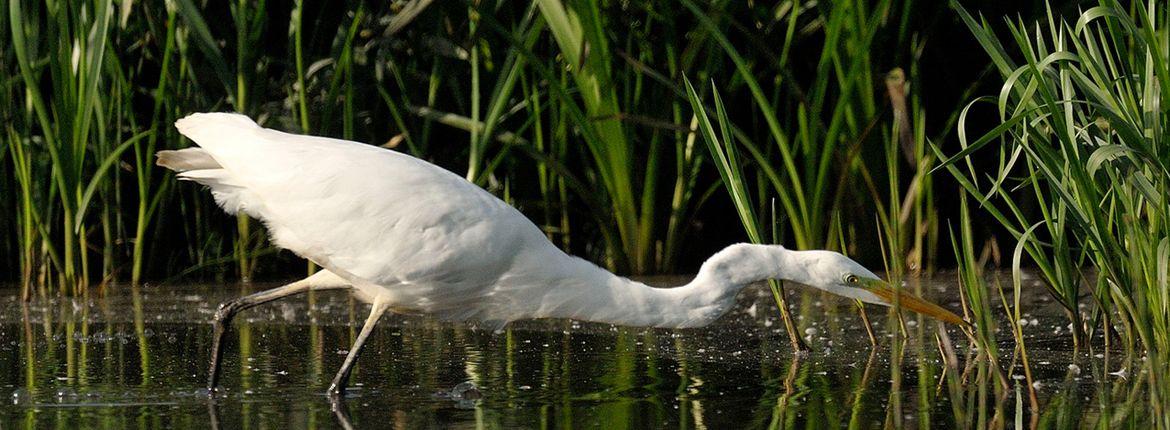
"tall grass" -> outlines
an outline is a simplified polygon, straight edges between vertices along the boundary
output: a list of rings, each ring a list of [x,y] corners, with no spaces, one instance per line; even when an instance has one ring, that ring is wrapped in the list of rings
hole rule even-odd
[[[632,149],[622,125],[616,115],[621,112],[617,90],[613,84],[612,54],[602,29],[600,6],[597,2],[571,2],[567,5],[555,0],[536,0],[568,68],[570,76],[578,89],[585,117],[599,119],[581,123],[584,140],[597,166],[597,172],[610,200],[620,238],[619,248],[610,248],[611,254],[628,256],[634,272],[640,272],[650,254],[647,241],[638,233],[640,222],[639,213],[651,209],[637,204],[636,189],[632,176],[635,169]]]
[[[15,277],[80,293],[87,281],[159,279],[180,273],[249,278],[304,266],[265,244],[260,226],[242,217],[229,224],[199,188],[178,186],[151,165],[155,150],[187,145],[170,124],[190,111],[239,110],[267,126],[393,146],[466,175],[531,214],[560,246],[626,273],[693,271],[698,252],[717,247],[695,239],[719,234],[710,227],[732,216],[731,210],[703,206],[723,197],[689,109],[682,73],[718,83],[732,110],[731,138],[743,151],[746,192],[752,195],[754,213],[780,220],[759,232],[800,248],[845,247],[864,255],[877,213],[898,259],[928,265],[935,222],[930,179],[923,175],[926,114],[918,99],[916,54],[921,46],[906,27],[911,2],[758,5],[719,1],[663,8],[658,3],[534,2],[419,2],[402,5],[353,2],[327,7],[309,2],[56,2],[24,0],[5,4],[4,87],[3,185],[13,224],[0,236]],[[893,48],[902,61],[885,63],[870,52]],[[897,66],[906,70],[901,86],[885,78]],[[756,29],[744,23],[769,15]],[[916,164],[899,164],[911,151]]]
[[[718,170],[751,240],[756,241],[770,234],[774,241],[801,248],[829,248],[864,257],[885,256],[890,281],[899,286],[905,274],[916,275],[932,266],[937,240],[937,216],[930,173],[936,156],[927,150],[926,111],[914,86],[920,73],[917,63],[923,42],[919,35],[905,30],[914,2],[879,1],[820,4],[807,8],[777,6],[768,25],[781,41],[770,54],[758,55],[731,40],[735,32],[744,31],[718,13],[718,4],[705,9],[687,0],[685,5],[712,40],[709,49],[732,62],[728,84],[712,84],[746,93],[748,120],[741,113],[733,125],[719,102],[714,108],[723,134],[717,134],[706,121],[708,109],[701,104],[693,89],[689,89],[699,125]],[[905,64],[886,63],[874,54],[890,48],[907,60]],[[957,113],[945,118],[936,138],[943,139],[952,131]],[[788,324],[783,292],[774,285],[774,294]],[[757,215],[770,209],[778,223],[761,223]],[[824,38],[811,48],[806,40],[814,35]],[[806,78],[800,71],[811,67]]]
[[[631,133],[627,124],[629,111],[635,107],[663,109],[672,113],[672,119],[649,117],[650,122],[676,123],[680,118],[681,99],[668,97],[665,103],[656,100],[646,88],[648,80],[668,75],[677,77],[680,70],[676,54],[681,48],[670,42],[663,53],[637,36],[659,29],[670,31],[672,12],[663,17],[652,10],[646,11],[644,28],[632,28],[623,41],[624,46],[612,47],[606,27],[615,19],[603,15],[600,3],[583,1],[566,2],[538,0],[537,5],[562,58],[554,67],[564,70],[576,93],[573,99],[555,98],[571,115],[592,162],[591,167],[604,191],[616,233],[608,241],[608,263],[611,268],[636,273],[650,273],[672,268],[680,247],[679,226],[688,212],[694,183],[691,179],[698,162],[690,150],[693,146],[673,145],[676,159],[673,182],[663,167],[666,150],[661,143],[670,136],[681,143],[682,133],[653,128],[640,136]],[[665,187],[660,181],[673,184],[666,234],[658,239],[660,218],[656,210],[662,199],[658,196]],[[647,66],[647,60],[665,54],[668,70],[657,70]]]
[[[24,195],[21,219],[36,228],[25,228],[22,235],[25,262],[33,263],[27,250],[40,245],[48,250],[49,262],[42,263],[47,280],[58,285],[61,292],[83,292],[90,278],[90,235],[99,227],[107,238],[111,235],[111,212],[101,210],[95,223],[85,215],[96,199],[114,200],[112,183],[102,179],[122,153],[143,135],[124,140],[122,131],[107,124],[121,119],[124,82],[118,74],[108,74],[108,68],[118,69],[118,61],[110,53],[108,42],[114,11],[112,1],[99,1],[84,3],[47,3],[44,8],[25,9],[24,1],[11,1],[7,6],[14,54],[26,96],[26,130],[10,129],[9,140],[13,147],[14,163],[18,165],[17,180]],[[48,154],[48,163],[38,163],[30,157],[32,151]],[[112,260],[111,252],[106,248],[101,257]],[[106,272],[112,268],[112,261],[101,265]],[[47,189],[42,188],[43,181],[49,181]]]
[[[917,79],[916,55],[921,51],[904,24],[915,4],[895,1],[822,3],[812,7],[777,7],[771,23],[781,38],[776,50],[763,55],[745,51],[728,36],[734,28],[712,9],[706,11],[693,1],[683,3],[694,14],[701,28],[710,34],[719,53],[728,57],[735,67],[731,81],[746,86],[753,114],[765,125],[757,128],[743,123],[733,137],[751,159],[756,192],[760,206],[773,197],[779,204],[782,237],[799,248],[871,245],[876,242],[866,238],[876,214],[895,260],[891,268],[899,274],[909,265],[916,271],[931,263],[937,234],[930,179],[926,174],[934,155],[925,151],[924,112],[910,83]],[[909,64],[886,63],[875,52],[897,51],[896,58],[909,58]],[[805,39],[821,40],[812,47]],[[906,170],[912,180],[900,179]],[[802,69],[812,67],[805,78]],[[909,166],[899,165],[904,158]]]
[[[961,194],[957,237],[953,228],[950,233],[953,250],[956,259],[960,290],[966,316],[973,326],[970,336],[973,347],[967,357],[968,368],[962,374],[972,374],[977,383],[968,384],[963,390],[952,386],[951,395],[965,403],[968,410],[982,411],[974,415],[978,421],[966,423],[970,428],[985,428],[1002,427],[1004,418],[999,412],[1003,410],[1009,387],[1008,378],[1003,372],[1002,354],[998,340],[999,326],[996,319],[994,300],[990,295],[993,290],[999,291],[999,284],[989,285],[989,275],[983,270],[987,263],[976,255],[975,240],[967,197]],[[1018,327],[1016,318],[1008,323],[1014,325],[1013,334]],[[1019,347],[1023,347],[1022,339],[1017,338]]]
[[[696,116],[699,134],[701,134],[708,150],[713,158],[717,169],[750,241],[758,244],[767,243],[761,233],[762,229],[760,221],[755,212],[755,205],[744,181],[745,176],[738,153],[731,134],[731,125],[724,105],[717,90],[712,89],[714,112],[718,126],[718,132],[709,117],[708,111],[689,80],[684,80],[690,101]],[[801,339],[789,312],[786,295],[781,282],[776,280],[770,280],[770,287],[779,310],[787,333],[794,350],[808,350],[809,348]]]
[[[956,4],[957,11],[992,60],[1004,82],[997,96],[975,100],[967,110],[988,106],[996,112],[1002,124],[974,139],[961,132],[962,150],[951,156],[945,165],[972,197],[1020,241],[1020,247],[1043,274],[1049,292],[1066,308],[1080,347],[1086,347],[1087,333],[1103,330],[1107,350],[1115,329],[1129,348],[1141,347],[1152,370],[1144,374],[1151,388],[1153,421],[1164,427],[1170,425],[1165,376],[1170,369],[1170,259],[1170,203],[1165,192],[1170,183],[1170,154],[1166,150],[1168,114],[1164,106],[1170,96],[1168,12],[1162,3],[1138,1],[1128,5],[1106,0],[1068,20],[1049,11],[1047,19],[1034,24],[1012,19],[1006,22],[1006,36],[998,36],[986,20],[977,20]],[[991,153],[998,167],[986,176],[976,169],[977,156]],[[961,129],[970,129],[963,119]]]

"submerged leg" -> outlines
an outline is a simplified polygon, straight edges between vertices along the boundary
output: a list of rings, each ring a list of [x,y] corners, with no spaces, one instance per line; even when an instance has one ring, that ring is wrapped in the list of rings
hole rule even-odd
[[[328,393],[331,398],[341,397],[344,393],[345,387],[354,363],[368,337],[379,319],[388,308],[388,304],[380,298],[375,298],[371,311],[365,323],[345,359],[342,366],[330,385]]]
[[[220,365],[223,355],[222,345],[233,317],[241,311],[258,305],[311,290],[322,290],[346,288],[350,285],[338,276],[327,270],[321,270],[313,275],[301,280],[277,288],[256,293],[222,303],[215,314],[213,322],[213,333],[208,385],[209,395],[215,391],[220,374]]]
[[[352,423],[352,420],[346,403],[344,397],[340,396],[329,396],[330,398],[331,408],[337,421],[342,429],[347,430],[351,430],[355,428]]]

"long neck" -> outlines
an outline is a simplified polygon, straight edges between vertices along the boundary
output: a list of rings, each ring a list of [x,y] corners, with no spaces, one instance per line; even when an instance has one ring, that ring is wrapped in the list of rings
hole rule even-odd
[[[541,297],[540,303],[532,313],[532,317],[567,318],[632,326],[674,327],[697,327],[709,324],[727,312],[734,304],[736,294],[744,287],[757,281],[774,278],[789,279],[794,275],[786,272],[789,251],[777,246],[737,244],[718,252],[705,262],[694,280],[685,285],[673,288],[656,288],[615,275],[583,260],[571,258],[557,279],[551,279]]]

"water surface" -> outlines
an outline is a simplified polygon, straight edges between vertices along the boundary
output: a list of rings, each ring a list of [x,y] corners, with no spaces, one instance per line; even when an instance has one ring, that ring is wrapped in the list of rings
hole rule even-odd
[[[879,345],[872,347],[853,302],[791,286],[788,293],[801,334],[813,348],[809,355],[794,355],[770,292],[764,285],[745,289],[736,308],[709,328],[677,330],[628,328],[563,320],[522,321],[499,332],[417,316],[387,315],[375,330],[351,378],[351,390],[342,404],[332,405],[324,393],[369,309],[343,292],[321,292],[261,306],[240,313],[227,340],[221,392],[209,397],[206,386],[211,317],[219,302],[277,285],[256,285],[157,285],[112,287],[105,298],[19,300],[17,289],[0,287],[0,394],[7,395],[0,410],[0,428],[348,428],[876,428],[880,427],[957,428],[1010,427],[1031,421],[1024,381],[1007,328],[1000,333],[999,377],[987,360],[979,359],[963,332],[949,325],[942,336],[935,321],[906,315],[906,337],[884,307],[866,307]],[[1116,358],[1107,366],[1101,352],[1073,353],[1061,309],[1042,295],[1028,298],[1025,329],[1043,426],[1091,427],[1100,419],[1140,421],[1140,412],[1109,406],[1144,394],[1136,371],[1122,369]],[[955,285],[933,282],[922,284],[926,297],[960,313]],[[950,345],[958,361],[948,365],[945,345]]]

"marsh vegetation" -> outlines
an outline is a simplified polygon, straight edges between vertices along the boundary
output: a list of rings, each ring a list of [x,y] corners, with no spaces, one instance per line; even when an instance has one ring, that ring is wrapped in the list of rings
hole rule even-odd
[[[821,2],[652,1],[406,2],[196,1],[147,2],[10,0],[0,10],[0,275],[32,309],[138,295],[142,285],[201,280],[229,283],[297,277],[315,268],[269,245],[260,222],[224,216],[202,189],[178,185],[153,164],[156,150],[188,146],[170,124],[193,111],[239,111],[275,129],[362,141],[409,153],[461,174],[521,209],[561,248],[626,275],[689,273],[713,251],[738,240],[840,250],[923,295],[928,285],[947,285],[943,297],[977,326],[972,332],[937,332],[934,322],[865,316],[864,325],[875,330],[890,394],[876,412],[832,413],[838,425],[862,416],[890,425],[979,427],[1170,426],[1170,167],[1166,146],[1170,87],[1170,11],[1157,1],[1003,5],[885,0]],[[669,332],[622,332],[589,338],[593,348],[622,353],[586,354],[541,371],[571,372],[593,360],[615,361],[605,372],[665,360],[689,370],[696,350],[661,339]],[[764,386],[753,426],[796,427],[785,411],[794,406],[788,371],[815,387],[821,371],[801,365],[775,369],[770,346],[733,349],[750,356]],[[60,360],[55,349],[80,331],[69,317],[34,311],[22,321],[8,314],[0,339],[16,342],[24,364]],[[806,330],[840,331],[849,325],[810,327],[816,297],[773,283],[769,294],[786,347],[821,343]],[[72,346],[61,365],[0,381],[14,392],[27,383],[32,404],[44,404],[44,381],[59,371],[73,393],[95,372]],[[511,368],[521,351],[510,331],[502,338],[473,334],[470,363]],[[669,408],[654,400],[667,424],[695,427],[685,401]],[[678,399],[716,395],[685,377]],[[1056,344],[1031,335],[1037,314]],[[631,339],[647,337],[669,349],[635,349]],[[418,333],[459,337],[462,329],[445,326]],[[90,339],[96,313],[81,319],[81,338]],[[1053,377],[1051,363],[1067,364],[1064,378]],[[700,366],[728,366],[739,361],[725,357]],[[136,317],[138,352],[148,349]],[[733,352],[716,344],[703,349],[717,355]],[[135,353],[106,345],[102,355]],[[904,372],[915,372],[916,384],[902,385]],[[854,330],[843,343],[869,340]],[[5,374],[25,372],[5,359]],[[1095,380],[1088,391],[1073,381]]]

